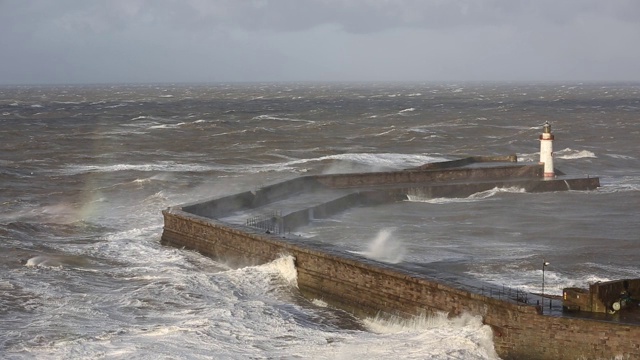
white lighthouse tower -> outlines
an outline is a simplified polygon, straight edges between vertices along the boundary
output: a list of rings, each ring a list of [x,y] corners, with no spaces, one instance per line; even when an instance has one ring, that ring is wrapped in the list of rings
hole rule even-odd
[[[544,177],[547,178],[554,177],[553,152],[553,144],[554,136],[551,132],[551,127],[549,123],[545,122],[543,126],[543,133],[539,136],[540,142],[540,163],[544,163]]]

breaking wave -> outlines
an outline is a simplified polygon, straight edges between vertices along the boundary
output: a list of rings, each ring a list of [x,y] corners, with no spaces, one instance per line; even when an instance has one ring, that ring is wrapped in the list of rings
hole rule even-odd
[[[554,156],[560,159],[571,159],[592,158],[598,158],[593,152],[586,150],[574,150],[570,148],[566,148],[556,152],[554,152]]]
[[[433,204],[464,203],[473,202],[490,198],[502,193],[526,193],[525,188],[513,187],[502,188],[496,187],[495,188],[473,194],[465,198],[430,198],[419,189],[416,189],[407,195],[408,201],[413,202],[423,202]]]
[[[454,347],[458,349],[455,358],[474,359],[499,359],[493,344],[493,333],[489,325],[484,325],[481,317],[471,315],[466,313],[454,318],[448,318],[446,313],[437,313],[431,316],[423,315],[406,319],[396,317],[386,318],[378,316],[364,320],[365,326],[371,331],[378,334],[384,334],[390,336],[400,335],[412,341],[419,339],[434,350],[430,355],[435,358],[441,358],[433,355],[438,353],[437,349],[442,349],[442,358],[451,358],[451,354],[445,350],[445,345],[439,345],[447,343],[446,347]],[[409,356],[414,355],[408,352]]]

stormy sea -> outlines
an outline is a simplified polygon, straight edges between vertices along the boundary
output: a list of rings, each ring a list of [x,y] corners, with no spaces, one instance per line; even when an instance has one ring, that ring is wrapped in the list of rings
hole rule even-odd
[[[3,86],[0,91],[0,358],[18,359],[497,359],[491,332],[476,315],[467,314],[454,318],[439,316],[400,320],[355,317],[317,299],[307,299],[298,292],[293,258],[287,256],[260,266],[233,268],[223,259],[213,260],[190,250],[161,246],[163,208],[252,189],[302,175],[399,169],[471,155],[517,155],[520,162],[538,162],[541,125],[548,120],[554,133],[555,167],[568,175],[600,177],[601,187],[593,192],[570,191],[532,194],[517,188],[496,189],[457,199],[410,198],[402,202],[377,207],[352,209],[299,230],[300,240],[331,242],[345,251],[390,264],[412,263],[473,280],[533,293],[541,291],[542,261],[547,261],[544,292],[559,296],[564,287],[586,287],[593,282],[640,276],[640,83],[534,83],[354,83],[237,84],[181,85]]]

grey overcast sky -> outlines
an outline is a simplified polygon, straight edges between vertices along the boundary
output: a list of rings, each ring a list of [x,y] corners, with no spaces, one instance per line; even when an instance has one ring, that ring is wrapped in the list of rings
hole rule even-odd
[[[640,0],[0,0],[0,84],[36,84],[277,81],[640,81]]]

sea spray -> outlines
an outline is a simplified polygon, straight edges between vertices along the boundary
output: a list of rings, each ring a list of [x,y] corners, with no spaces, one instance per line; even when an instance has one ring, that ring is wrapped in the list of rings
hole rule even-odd
[[[368,250],[363,252],[357,252],[359,254],[371,259],[387,263],[396,264],[403,261],[406,251],[404,243],[396,236],[394,236],[395,228],[386,228],[379,231],[375,238],[369,243]]]

